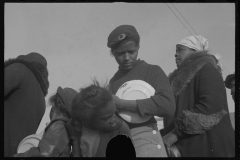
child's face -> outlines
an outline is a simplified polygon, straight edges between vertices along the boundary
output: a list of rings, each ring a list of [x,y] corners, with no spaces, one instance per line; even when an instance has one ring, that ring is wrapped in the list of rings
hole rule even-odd
[[[92,124],[94,128],[99,130],[106,131],[110,131],[114,130],[114,129],[119,127],[119,124],[121,124],[119,118],[117,118],[115,114],[116,108],[115,102],[113,101],[109,101],[111,102],[108,102],[106,107],[99,110],[99,111]]]

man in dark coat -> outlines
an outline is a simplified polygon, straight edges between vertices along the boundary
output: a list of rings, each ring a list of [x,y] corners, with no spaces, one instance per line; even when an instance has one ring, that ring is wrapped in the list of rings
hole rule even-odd
[[[225,82],[226,89],[227,88],[231,90],[232,99],[234,100],[235,103],[235,73],[231,74],[230,74],[226,77]],[[230,117],[234,130],[235,128],[235,112],[231,113],[230,112]]]
[[[175,102],[173,94],[170,87],[169,81],[166,75],[159,65],[155,65],[149,64],[143,60],[137,59],[138,55],[140,36],[137,31],[135,27],[131,25],[120,25],[111,32],[108,37],[108,46],[111,50],[111,52],[119,66],[118,70],[110,80],[110,89],[113,95],[116,106],[119,111],[125,111],[134,113],[141,117],[148,115],[151,117],[148,120],[136,123],[132,123],[125,120],[117,112],[117,116],[118,116],[125,121],[131,130],[131,137],[132,137],[136,153],[136,157],[168,157],[159,131],[157,127],[157,122],[154,116],[163,117],[172,116],[175,110]],[[143,81],[147,83],[153,87],[155,91],[154,95],[150,97],[145,99],[129,100],[121,99],[115,95],[118,91],[118,89],[122,87],[132,80],[139,80]]]
[[[226,91],[222,77],[219,71],[219,67],[216,60],[213,55],[209,53],[207,49],[208,45],[208,40],[201,36],[191,36],[184,39],[177,44],[175,58],[176,56],[177,69],[169,75],[169,78],[176,102],[176,111],[173,117],[164,118],[164,132],[165,136],[163,138],[164,143],[170,146],[173,144],[178,148],[183,158],[184,157],[235,157],[235,135],[230,120],[227,102]]]
[[[27,135],[35,134],[45,112],[46,105],[45,104],[45,97],[47,93],[49,86],[48,77],[47,62],[45,58],[41,55],[33,52],[26,55],[21,55],[14,59],[10,59],[4,62],[4,156],[6,157],[13,156],[17,151],[17,147],[23,138],[24,139]]]
[[[225,84],[226,88],[230,89],[231,90],[231,94],[234,101],[235,101],[235,73],[228,75],[225,80]]]

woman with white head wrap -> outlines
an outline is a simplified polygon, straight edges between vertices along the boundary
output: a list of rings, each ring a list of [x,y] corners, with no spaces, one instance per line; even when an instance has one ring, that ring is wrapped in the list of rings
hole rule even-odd
[[[195,50],[198,51],[207,50],[208,48],[208,40],[205,38],[199,35],[192,35],[194,36],[190,36],[183,39],[177,44],[182,45]]]
[[[221,69],[222,64],[219,61],[219,59],[220,57],[211,53],[208,49],[209,41],[205,38],[200,35],[193,35],[188,37],[187,37],[181,40],[177,45],[177,49],[187,50],[187,53],[183,53],[177,57],[176,58],[177,67],[179,63],[180,65],[190,53],[196,53],[192,51],[206,51],[207,53],[213,55],[217,63],[217,67],[220,73],[222,74],[222,67]],[[176,55],[174,56],[177,56],[177,52]]]
[[[179,150],[182,157],[235,157],[235,137],[233,128],[231,124],[227,103],[226,91],[224,85],[223,79],[218,70],[217,60],[208,50],[208,40],[200,35],[195,35],[184,38],[176,46],[176,55],[175,53],[176,63],[178,68],[169,75],[169,82],[170,80],[172,90],[175,96],[176,106],[176,110],[173,117],[164,118],[164,135],[163,140],[166,145],[170,147],[173,143]]]

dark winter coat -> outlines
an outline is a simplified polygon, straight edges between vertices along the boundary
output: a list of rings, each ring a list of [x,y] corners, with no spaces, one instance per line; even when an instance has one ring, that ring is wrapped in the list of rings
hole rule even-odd
[[[26,137],[31,134],[35,134],[45,112],[45,98],[49,86],[48,77],[48,73],[47,68],[39,63],[29,61],[22,59],[10,59],[4,62],[4,156],[12,156],[17,153],[17,148],[20,142]]]
[[[235,156],[235,135],[230,120],[229,114],[223,114],[218,119],[218,115],[223,109],[229,113],[227,102],[226,91],[222,77],[217,68],[215,59],[205,51],[200,51],[189,56],[174,72],[169,75],[169,78],[176,102],[176,110],[173,117],[164,118],[164,134],[167,134],[175,128],[178,134],[178,140],[175,144],[181,152],[182,157],[231,157]],[[209,129],[204,130],[195,127],[190,123],[186,123],[186,119],[197,124],[204,124],[204,127]],[[210,120],[204,121],[204,120],[207,116]],[[186,126],[177,126],[180,124]],[[186,132],[189,128],[190,132]],[[187,114],[190,117],[186,117]],[[213,126],[212,123],[216,123]],[[189,112],[194,112],[193,114]]]
[[[119,125],[119,128],[107,133],[102,133],[100,136],[100,141],[96,155],[96,157],[106,157],[106,153],[108,144],[111,139],[119,135],[125,135],[129,137],[131,136],[129,127],[127,125],[124,121],[121,121],[121,125]],[[68,131],[70,142],[72,145],[72,150],[71,157],[83,157],[82,155],[81,148],[81,144],[82,128],[80,128],[76,129],[73,124],[70,120],[66,126]],[[133,147],[133,144],[132,145]]]

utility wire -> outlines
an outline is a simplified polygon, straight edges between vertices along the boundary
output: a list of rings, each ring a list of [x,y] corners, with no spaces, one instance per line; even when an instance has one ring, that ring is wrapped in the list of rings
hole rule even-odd
[[[226,73],[230,74],[224,65],[223,66],[223,68],[228,72]]]
[[[194,32],[197,36],[198,34],[197,33],[193,28],[184,17],[175,6],[171,3],[172,5],[177,11],[185,21],[191,28]],[[184,24],[175,13],[174,11],[173,13],[173,10],[166,4],[168,3],[165,3],[167,6],[172,12],[178,19],[183,25],[187,30],[188,31],[189,31],[192,36],[193,34],[191,32]],[[222,65],[223,69],[224,69],[227,71],[228,74],[230,74],[223,64]],[[227,75],[226,74],[225,72],[224,74],[224,70],[223,71],[222,69],[223,74]],[[212,52],[210,49],[208,50],[211,52]]]
[[[222,62],[221,63],[222,72],[224,68],[226,70],[228,74],[230,74]],[[210,53],[214,53],[209,49],[208,49]],[[222,57],[220,54],[221,57],[217,59],[219,60],[218,61],[221,61],[219,59]],[[218,52],[217,54],[219,54]]]
[[[171,3],[172,5],[177,11],[185,21],[186,23],[187,21],[187,23],[190,27],[195,33],[197,36],[198,34],[197,33],[193,28],[184,17],[175,6]]]
[[[192,36],[193,34],[191,32],[184,24],[173,11],[167,4],[168,3],[165,3],[167,6],[171,11],[178,19],[187,30],[188,31],[189,31]]]

